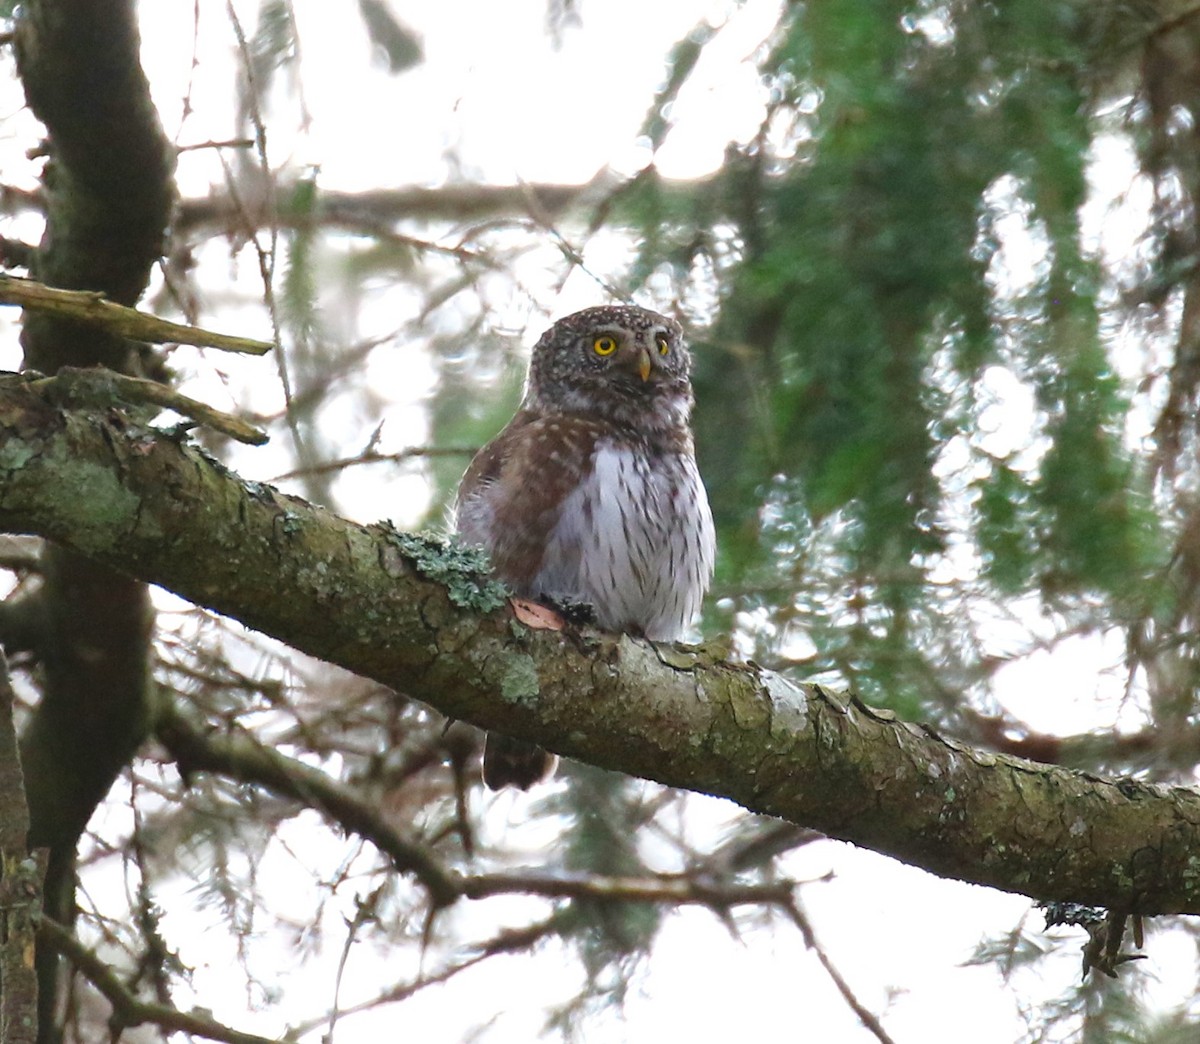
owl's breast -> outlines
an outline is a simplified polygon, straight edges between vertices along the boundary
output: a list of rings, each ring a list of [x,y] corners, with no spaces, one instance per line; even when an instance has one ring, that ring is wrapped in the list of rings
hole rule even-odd
[[[696,616],[712,575],[715,547],[713,523],[706,493],[691,452],[651,453],[645,448],[611,439],[597,440],[590,463],[576,488],[562,501],[558,518],[544,550],[534,586],[542,594],[585,601],[596,607],[598,625],[605,629],[639,631],[651,639],[676,639]]]

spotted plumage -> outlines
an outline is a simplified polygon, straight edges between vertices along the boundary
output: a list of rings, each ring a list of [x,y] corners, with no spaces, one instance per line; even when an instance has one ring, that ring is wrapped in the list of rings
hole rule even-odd
[[[460,484],[455,517],[461,538],[487,548],[495,573],[523,597],[588,603],[594,607],[597,626],[663,640],[677,639],[696,615],[712,574],[715,540],[707,496],[695,463],[691,430],[690,358],[677,322],[646,309],[629,306],[589,308],[558,321],[534,347],[524,401],[506,428],[476,456]],[[539,748],[492,734],[485,749],[484,776],[489,786],[530,786],[552,769],[554,759]]]

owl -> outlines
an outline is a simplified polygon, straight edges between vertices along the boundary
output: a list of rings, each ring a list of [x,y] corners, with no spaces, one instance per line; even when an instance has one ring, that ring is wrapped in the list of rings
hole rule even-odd
[[[689,377],[691,361],[678,322],[638,306],[604,306],[585,309],[556,322],[534,346],[523,402],[505,429],[476,455],[461,481],[454,512],[462,541],[486,548],[495,574],[523,598],[590,604],[599,628],[662,640],[677,639],[696,615],[714,570],[715,534],[707,495],[696,465],[690,421],[693,398]],[[552,772],[556,758],[532,744],[490,733],[484,751],[484,781],[493,790],[510,784],[525,789]]]

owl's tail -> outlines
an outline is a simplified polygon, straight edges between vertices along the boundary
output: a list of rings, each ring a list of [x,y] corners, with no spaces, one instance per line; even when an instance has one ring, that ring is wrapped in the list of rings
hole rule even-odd
[[[486,737],[483,758],[483,779],[487,787],[495,791],[510,785],[524,790],[548,778],[553,774],[558,762],[557,756],[529,742],[512,738],[490,731]]]

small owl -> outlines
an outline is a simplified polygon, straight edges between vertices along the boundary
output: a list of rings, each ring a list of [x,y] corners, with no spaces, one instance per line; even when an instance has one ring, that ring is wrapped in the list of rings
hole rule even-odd
[[[713,572],[715,536],[707,495],[696,465],[689,419],[693,400],[689,377],[690,359],[678,322],[633,305],[588,308],[557,321],[534,346],[524,400],[508,426],[476,455],[460,483],[455,520],[462,540],[488,550],[495,574],[522,597],[591,604],[598,627],[663,640],[677,639],[697,613]],[[490,733],[484,749],[484,781],[493,790],[510,784],[525,789],[552,772],[556,759],[535,745]]]

